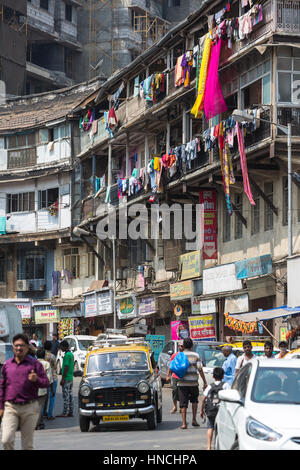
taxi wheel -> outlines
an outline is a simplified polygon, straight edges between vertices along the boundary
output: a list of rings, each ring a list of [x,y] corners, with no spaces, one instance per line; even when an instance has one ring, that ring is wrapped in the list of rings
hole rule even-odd
[[[147,416],[147,425],[149,430],[153,430],[156,429],[157,425],[157,409],[155,404],[154,410],[150,413]]]
[[[90,419],[84,416],[80,415],[79,418],[79,424],[81,432],[88,432],[89,430],[90,423]]]

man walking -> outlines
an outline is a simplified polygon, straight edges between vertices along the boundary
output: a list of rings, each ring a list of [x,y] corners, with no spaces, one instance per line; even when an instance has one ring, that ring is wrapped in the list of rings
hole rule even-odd
[[[72,392],[73,384],[74,359],[73,353],[69,350],[69,343],[64,339],[60,344],[60,348],[64,354],[62,368],[62,378],[60,384],[62,386],[63,398],[63,413],[56,417],[73,417],[73,396]]]
[[[51,347],[51,351],[50,352],[56,357],[58,352],[60,343],[59,342],[56,334],[53,334],[52,337]]]
[[[241,368],[245,365],[246,365],[248,361],[255,359],[255,355],[252,352],[252,346],[251,341],[247,340],[246,339],[243,343],[243,346],[244,354],[238,357],[236,364],[235,375],[236,376]]]
[[[45,357],[46,361],[48,361],[51,367],[52,373],[53,382],[52,383],[52,388],[50,388],[49,393],[49,406],[47,402],[46,405],[45,410],[45,414],[47,414],[47,419],[50,420],[56,419],[53,416],[53,410],[55,401],[57,385],[58,381],[57,379],[56,364],[56,359],[54,355],[50,352],[52,344],[51,341],[46,341],[44,344],[45,353]],[[48,408],[48,412],[46,413],[47,408]]]
[[[224,371],[224,376],[223,381],[231,386],[233,382],[235,374],[235,371],[237,359],[235,355],[233,354],[231,346],[224,346],[222,349],[223,354],[226,359],[225,360],[222,367]]]
[[[0,417],[2,417],[2,444],[4,450],[13,450],[14,448],[16,430],[20,427],[22,448],[24,450],[33,450],[33,436],[39,415],[38,392],[38,388],[49,388],[49,382],[42,365],[35,359],[28,355],[29,343],[27,336],[22,334],[18,334],[13,339],[13,349],[14,357],[6,361],[2,369],[2,377],[0,381]]]
[[[199,426],[196,419],[197,415],[198,399],[199,395],[198,372],[200,373],[205,389],[207,386],[206,380],[203,372],[199,354],[192,351],[193,347],[193,341],[189,338],[185,338],[183,344],[183,352],[187,357],[190,365],[184,377],[178,380],[178,391],[182,421],[181,429],[187,429],[186,415],[189,401],[192,403],[192,426]]]
[[[170,374],[171,376],[172,395],[173,403],[173,407],[170,413],[173,414],[177,411],[177,401],[179,401],[178,392],[178,387],[177,383],[179,379],[179,377],[174,373],[171,374],[170,368],[168,366],[168,371],[166,377],[166,382],[169,382],[170,378]],[[183,351],[183,341],[181,340],[179,341],[178,342],[178,352],[172,354],[171,359],[170,357],[170,362],[175,358],[178,353]]]

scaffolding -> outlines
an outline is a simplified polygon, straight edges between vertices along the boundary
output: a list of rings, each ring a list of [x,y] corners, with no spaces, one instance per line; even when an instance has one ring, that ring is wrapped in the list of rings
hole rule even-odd
[[[140,35],[141,43],[141,51],[145,50],[165,35],[167,31],[167,23],[161,19],[157,17],[152,16],[146,11],[142,13],[138,13],[134,10],[133,22],[133,26],[135,37],[135,42],[138,42],[138,35]]]

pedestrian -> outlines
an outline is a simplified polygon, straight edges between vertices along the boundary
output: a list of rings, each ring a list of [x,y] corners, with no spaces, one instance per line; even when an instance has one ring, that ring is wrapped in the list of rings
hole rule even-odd
[[[20,426],[22,450],[33,450],[33,437],[39,414],[38,393],[38,388],[43,388],[47,389],[49,382],[43,367],[40,362],[28,355],[29,345],[28,336],[19,334],[13,337],[13,352],[14,356],[6,361],[2,368],[2,376],[0,382],[0,419],[2,416],[2,444],[4,450],[14,450],[16,431]]]
[[[43,414],[44,407],[47,400],[47,397],[49,393],[49,389],[40,388],[38,391],[38,399],[40,410],[39,416],[37,424],[36,429],[44,429]],[[37,351],[37,360],[40,362],[44,369],[48,379],[50,386],[51,390],[52,388],[52,384],[53,380],[52,376],[52,372],[50,364],[45,358],[45,349],[40,347]]]
[[[60,343],[59,342],[56,334],[53,334],[52,337],[51,347],[51,351],[50,352],[56,357],[58,352]]]
[[[264,344],[264,355],[261,357],[268,359],[274,359],[275,357],[273,354],[273,346],[272,342],[268,341],[267,340]]]
[[[177,384],[179,379],[179,377],[174,373],[171,375],[171,371],[169,367],[168,366],[168,371],[166,377],[166,381],[169,382],[170,378],[170,374],[171,376],[171,381],[172,393],[173,407],[170,413],[173,414],[177,411],[177,402],[179,401],[178,392],[178,388]],[[178,352],[172,354],[170,361],[171,362],[178,353],[183,351],[183,341],[181,340],[179,341],[178,342]]]
[[[74,359],[73,353],[69,350],[69,343],[64,339],[60,344],[60,348],[64,354],[63,358],[62,371],[62,378],[59,384],[62,386],[63,398],[63,413],[56,417],[73,417],[73,396],[72,392],[73,384]]]
[[[208,386],[203,393],[203,397],[200,412],[200,416],[203,420],[205,414],[207,419],[207,450],[211,450],[211,446],[212,440],[215,421],[218,412],[220,400],[218,397],[218,392],[223,389],[229,389],[231,385],[223,380],[224,376],[224,369],[220,367],[216,367],[213,371],[213,383]]]
[[[48,407],[46,403],[46,405],[44,414],[47,415],[47,419],[50,420],[54,420],[53,411],[55,402],[57,385],[58,383],[56,368],[56,360],[55,356],[51,353],[52,342],[47,340],[44,344],[45,352],[45,358],[50,364],[52,372],[52,377],[53,381],[52,383],[52,387],[49,391]]]
[[[281,359],[282,358],[287,354],[288,350],[288,343],[285,341],[281,341],[278,346],[280,350],[280,351],[276,356],[277,359]]]
[[[235,373],[235,377],[236,376],[241,368],[249,361],[255,359],[255,356],[252,351],[252,346],[251,341],[247,340],[246,340],[244,341],[243,342],[243,346],[244,354],[243,354],[237,358]]]
[[[178,388],[178,392],[182,422],[181,429],[187,429],[186,415],[189,401],[192,403],[192,426],[200,426],[197,422],[197,413],[199,392],[198,373],[199,372],[204,385],[204,390],[207,386],[205,376],[203,372],[202,366],[199,354],[193,351],[193,342],[189,337],[183,340],[183,352],[187,357],[190,364],[184,377],[178,380],[177,384]]]
[[[37,350],[40,346],[41,348],[41,342],[38,337],[36,333],[34,332],[32,335],[32,339],[30,340],[30,344],[34,346]]]
[[[222,367],[224,371],[224,376],[223,381],[227,383],[231,386],[233,382],[235,375],[235,371],[237,359],[235,355],[232,351],[232,347],[228,345],[227,345],[222,348],[222,352],[225,358],[226,358],[222,366]]]

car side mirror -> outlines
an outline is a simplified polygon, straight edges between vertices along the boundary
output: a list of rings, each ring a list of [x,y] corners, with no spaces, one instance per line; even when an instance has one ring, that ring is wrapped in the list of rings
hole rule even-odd
[[[75,351],[75,347],[71,347],[70,349],[72,353],[73,352]]]
[[[173,353],[172,349],[171,351],[170,349],[168,352],[168,356],[169,354],[171,356]]]
[[[227,390],[223,390],[219,391],[218,396],[220,400],[227,402],[239,404],[243,406],[244,404],[241,397],[240,393],[237,390],[231,389]]]

